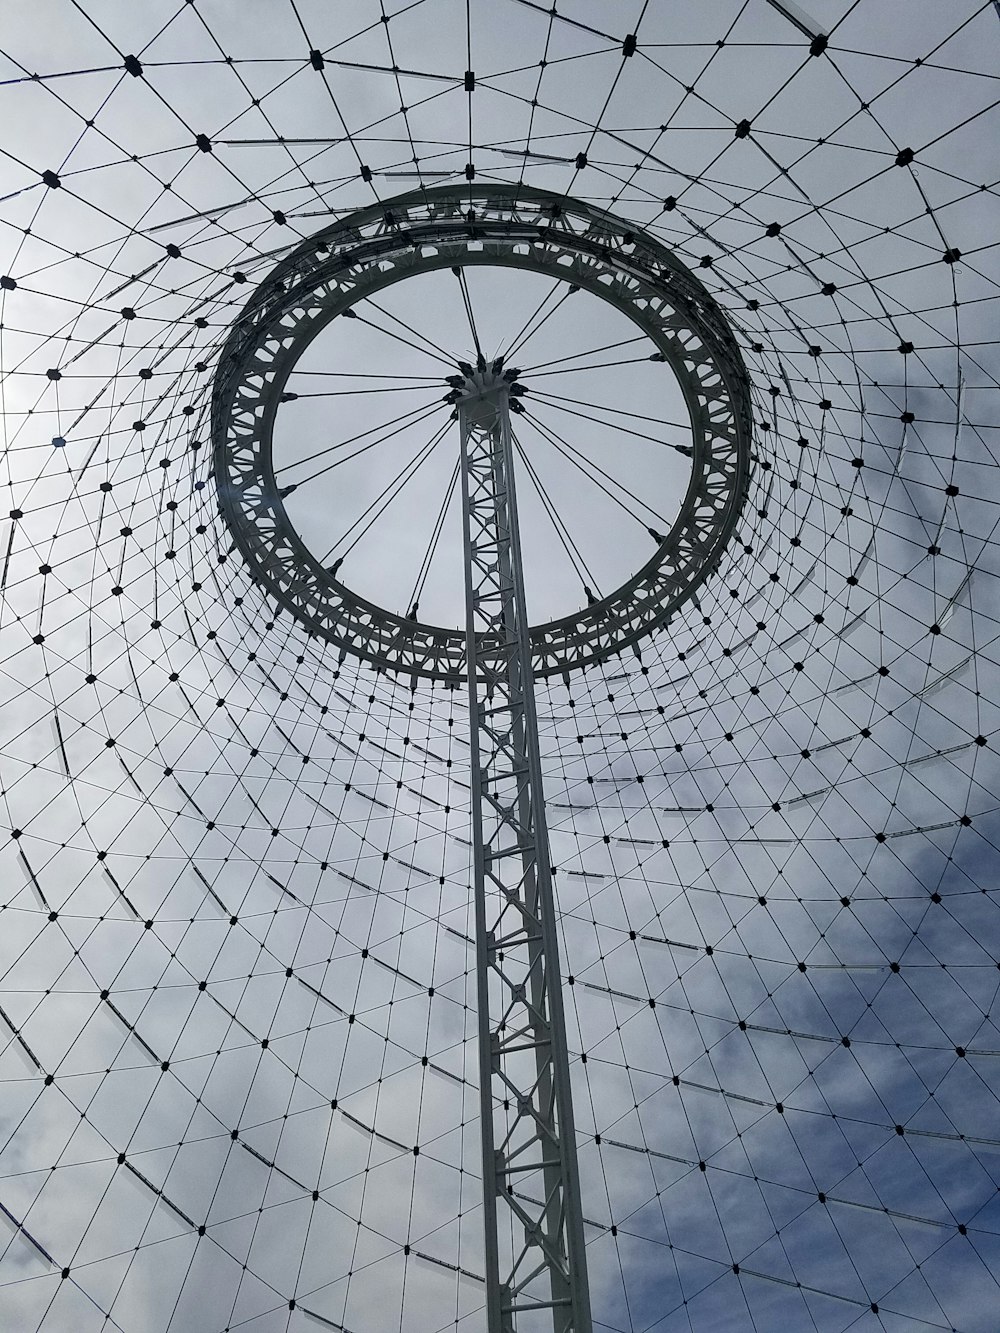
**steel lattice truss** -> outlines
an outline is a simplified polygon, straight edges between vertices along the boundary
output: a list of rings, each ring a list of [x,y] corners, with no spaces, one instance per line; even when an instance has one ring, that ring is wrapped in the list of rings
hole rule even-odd
[[[654,558],[682,508],[698,451],[681,381],[624,308],[553,276],[472,259],[489,198],[563,200],[625,224],[598,258],[619,273],[645,235],[707,291],[750,381],[745,498],[710,573],[652,632],[574,672],[538,660],[537,713],[593,1327],[620,1333],[994,1332],[999,1267],[997,667],[997,7],[974,0],[594,2],[189,4],[43,0],[1,15],[0,380],[5,438],[0,610],[0,1324],[17,1330],[146,1333],[481,1332],[486,1305],[469,735],[454,568],[462,568],[453,377],[482,350],[521,372],[512,435],[531,623],[582,625]],[[461,199],[449,262],[367,291],[265,386],[274,482],[290,531],[320,571],[408,631],[438,625],[455,650],[435,681],[407,662],[364,665],[267,587],[224,514],[212,446],[213,392],[261,284],[355,215],[371,221],[345,248],[399,240],[385,205],[441,190]],[[577,256],[588,223],[562,230]]]
[[[508,384],[499,371],[484,383],[484,373],[470,377],[461,398],[463,524],[467,549],[466,607],[471,746],[470,772],[476,936],[487,1303],[491,1333],[513,1333],[519,1323],[542,1317],[559,1333],[590,1333],[591,1324],[567,1051],[528,625],[514,483]],[[503,655],[487,646],[500,640]]]
[[[466,672],[464,634],[416,622],[361,601],[309,553],[286,514],[271,460],[271,435],[286,383],[303,350],[334,317],[352,314],[363,297],[423,272],[477,264],[527,269],[592,292],[626,313],[680,380],[691,421],[694,470],[681,511],[668,534],[659,534],[656,554],[621,587],[590,607],[531,631],[537,672],[543,676],[590,664],[634,643],[665,623],[713,569],[739,518],[749,466],[750,406],[743,363],[728,327],[708,292],[666,248],[592,208],[524,186],[421,192],[351,216],[301,246],[266,279],[238,320],[220,359],[213,418],[217,477],[224,510],[240,547],[274,597],[311,628],[344,649],[394,671],[459,682]]]

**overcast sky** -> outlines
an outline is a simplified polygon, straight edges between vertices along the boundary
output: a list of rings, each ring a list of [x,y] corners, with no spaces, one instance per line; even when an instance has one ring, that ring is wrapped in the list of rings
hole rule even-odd
[[[485,1329],[465,694],[377,674],[308,633],[258,588],[217,512],[208,407],[218,355],[238,310],[287,250],[335,219],[420,185],[523,181],[604,207],[672,248],[726,311],[753,386],[754,464],[743,517],[714,576],[659,635],[595,668],[537,684],[595,1327],[607,1333],[791,1330],[991,1333],[997,1306],[997,648],[997,11],[970,0],[810,0],[809,13],[760,0],[564,0],[551,7],[505,0],[161,3],[44,0],[0,17],[0,383],[5,436],[0,643],[0,977],[0,1323],[13,1329],[194,1333]],[[551,286],[533,275],[481,268],[467,274],[476,335],[450,271],[394,287],[362,320],[331,324],[294,369],[275,429],[274,460],[300,483],[286,510],[317,560],[342,554],[384,488],[443,430],[433,453],[343,561],[347,586],[390,611],[457,627],[463,595],[459,511],[447,493],[459,446],[442,394],[458,360],[508,350]],[[576,292],[524,344],[518,468],[530,610],[537,621],[574,611],[620,584],[653,553],[647,527],[672,523],[689,477],[689,431],[677,383],[616,310]],[[427,405],[427,414],[356,460],[304,481],[302,460]]]

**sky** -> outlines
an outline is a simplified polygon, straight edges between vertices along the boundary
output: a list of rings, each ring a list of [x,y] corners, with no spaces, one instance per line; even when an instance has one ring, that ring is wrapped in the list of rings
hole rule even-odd
[[[752,471],[740,522],[707,583],[653,636],[596,666],[536,682],[594,1324],[603,1333],[739,1333],[778,1329],[990,1333],[998,1290],[997,766],[997,10],[971,0],[811,0],[800,27],[768,0],[559,0],[555,8],[518,1],[111,3],[45,0],[0,17],[0,410],[4,429],[0,633],[0,1323],[19,1329],[184,1333],[485,1330],[467,720],[464,692],[380,672],[311,634],[257,584],[218,511],[210,415],[213,378],[235,318],[273,267],[301,241],[351,213],[420,186],[521,181],[604,209],[673,250],[724,310],[746,366],[753,403]],[[489,358],[515,345],[525,391],[516,466],[532,620],[573,613],[628,579],[655,550],[647,526],[672,523],[688,483],[690,427],[675,378],[612,307],[524,272],[469,265],[467,295],[449,270],[400,283],[319,334],[293,370],[273,433],[274,468],[297,481],[285,509],[306,549],[323,564],[346,550],[342,580],[377,607],[451,628],[462,624],[461,530],[449,482],[459,449],[444,379],[480,345]],[[369,431],[378,446],[315,477],[305,461]]]

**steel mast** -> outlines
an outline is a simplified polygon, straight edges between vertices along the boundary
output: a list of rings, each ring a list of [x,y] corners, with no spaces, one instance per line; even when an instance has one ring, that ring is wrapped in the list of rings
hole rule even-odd
[[[477,370],[468,369],[456,394],[460,429],[469,704],[487,1305],[489,1333],[551,1328],[556,1333],[592,1333],[581,1203],[529,635],[514,483],[510,409],[511,373],[480,359]]]

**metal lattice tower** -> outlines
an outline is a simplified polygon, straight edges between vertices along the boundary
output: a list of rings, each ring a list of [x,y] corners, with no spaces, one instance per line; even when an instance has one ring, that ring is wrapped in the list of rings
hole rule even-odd
[[[486,1305],[489,1333],[590,1333],[591,1321],[582,1207],[535,693],[535,676],[571,672],[634,645],[669,618],[705,580],[740,516],[750,467],[750,410],[745,368],[725,318],[701,282],[665,247],[604,211],[528,188],[493,187],[473,192],[481,214],[469,223],[469,191],[446,188],[400,196],[388,210],[363,210],[295,249],[259,286],[229,338],[215,384],[213,435],[221,508],[257,576],[292,615],[348,653],[416,681],[421,674],[452,687],[467,684],[470,789]],[[448,267],[461,287],[478,356],[475,365],[458,360],[443,401],[459,429],[444,423],[433,438],[458,437],[465,634],[418,621],[419,599],[405,618],[356,597],[340,577],[340,564],[317,564],[305,550],[284,503],[299,486],[281,486],[274,462],[274,425],[289,379],[312,338],[339,316],[354,317],[368,295]],[[669,366],[690,419],[692,468],[677,516],[664,533],[649,527],[655,554],[618,588],[572,615],[534,627],[529,620],[516,496],[512,416],[525,414],[520,372],[482,354],[465,271],[483,264],[532,270],[569,297],[582,288],[618,309],[648,348],[643,361]]]
[[[459,392],[471,761],[480,1079],[488,1322],[490,1333],[514,1333],[520,1313],[550,1311],[555,1333],[590,1333],[591,1323],[566,1040],[514,476],[508,383],[498,362],[489,371],[483,361]],[[519,1185],[528,1175],[541,1176],[541,1199]]]

